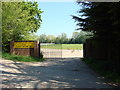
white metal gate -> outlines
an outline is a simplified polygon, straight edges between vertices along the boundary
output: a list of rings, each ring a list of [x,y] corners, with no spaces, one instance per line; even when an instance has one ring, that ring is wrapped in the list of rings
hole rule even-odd
[[[42,52],[44,58],[62,58],[62,44],[46,43],[41,43],[40,48],[41,48],[41,52]]]

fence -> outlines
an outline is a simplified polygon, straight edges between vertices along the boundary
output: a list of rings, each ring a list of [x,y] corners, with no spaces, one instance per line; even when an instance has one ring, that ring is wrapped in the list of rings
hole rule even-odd
[[[107,54],[108,56],[107,51],[107,47],[104,45],[96,43],[91,39],[87,39],[85,43],[83,45],[83,56],[86,58],[101,59],[107,59]]]
[[[97,42],[98,43],[94,43],[96,42],[91,39],[89,39],[85,42],[87,43],[84,43],[83,48],[83,54],[84,58],[89,58],[97,60],[107,60],[107,62],[109,62],[112,66],[110,67],[116,68],[120,70],[120,65],[119,67],[120,61],[120,57],[119,53],[120,47],[118,45],[120,44],[115,43],[117,44],[112,44],[112,43],[108,45],[104,43],[103,45],[101,42],[101,44]]]
[[[62,58],[62,44],[46,43],[41,43],[41,51],[43,55],[44,58]]]
[[[25,56],[39,57],[42,56],[42,55],[40,55],[42,52],[44,59],[45,58],[70,58],[79,57],[83,57],[83,51],[81,50],[67,49],[63,49],[62,44],[46,43],[40,43],[37,41],[14,41],[10,43],[10,53],[13,54]]]
[[[40,57],[40,45],[39,41],[12,41],[10,44],[10,53],[13,54],[25,56],[39,57]]]
[[[61,44],[47,43],[41,43],[41,51],[43,55],[44,58],[72,58],[79,57],[83,57],[83,50],[74,49],[70,48],[70,47],[65,49],[63,45]]]

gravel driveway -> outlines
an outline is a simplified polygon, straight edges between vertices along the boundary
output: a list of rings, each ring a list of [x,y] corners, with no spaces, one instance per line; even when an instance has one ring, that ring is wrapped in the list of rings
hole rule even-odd
[[[65,59],[49,59],[43,62],[36,62],[32,63],[24,62],[16,62],[14,61],[1,59],[2,62],[1,65],[0,71],[2,71],[1,75],[2,77],[2,82],[1,87],[6,88],[15,88],[13,87],[22,88],[112,88],[106,84],[102,79],[102,78],[95,73],[83,62],[78,58],[67,58]]]

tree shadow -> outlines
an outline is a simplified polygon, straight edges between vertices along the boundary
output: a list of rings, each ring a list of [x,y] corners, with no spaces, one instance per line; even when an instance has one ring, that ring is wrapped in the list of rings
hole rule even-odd
[[[97,79],[97,77],[94,72],[89,69],[83,62],[78,59],[64,58],[66,59],[49,59],[44,62],[30,63],[16,62],[10,63],[14,65],[5,65],[3,62],[1,65],[6,68],[8,68],[14,71],[10,72],[9,70],[1,70],[2,72],[3,81],[2,82],[3,87],[8,87],[6,86],[13,87],[20,87],[25,88],[23,87],[32,88],[108,88],[109,86],[105,85],[107,84],[103,82],[99,79]],[[17,72],[18,71],[20,72]]]

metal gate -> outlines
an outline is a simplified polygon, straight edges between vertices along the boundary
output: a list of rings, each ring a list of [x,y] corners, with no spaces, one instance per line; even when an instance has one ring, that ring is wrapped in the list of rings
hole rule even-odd
[[[40,45],[41,51],[43,55],[44,58],[62,58],[62,44],[46,43],[41,43]]]

